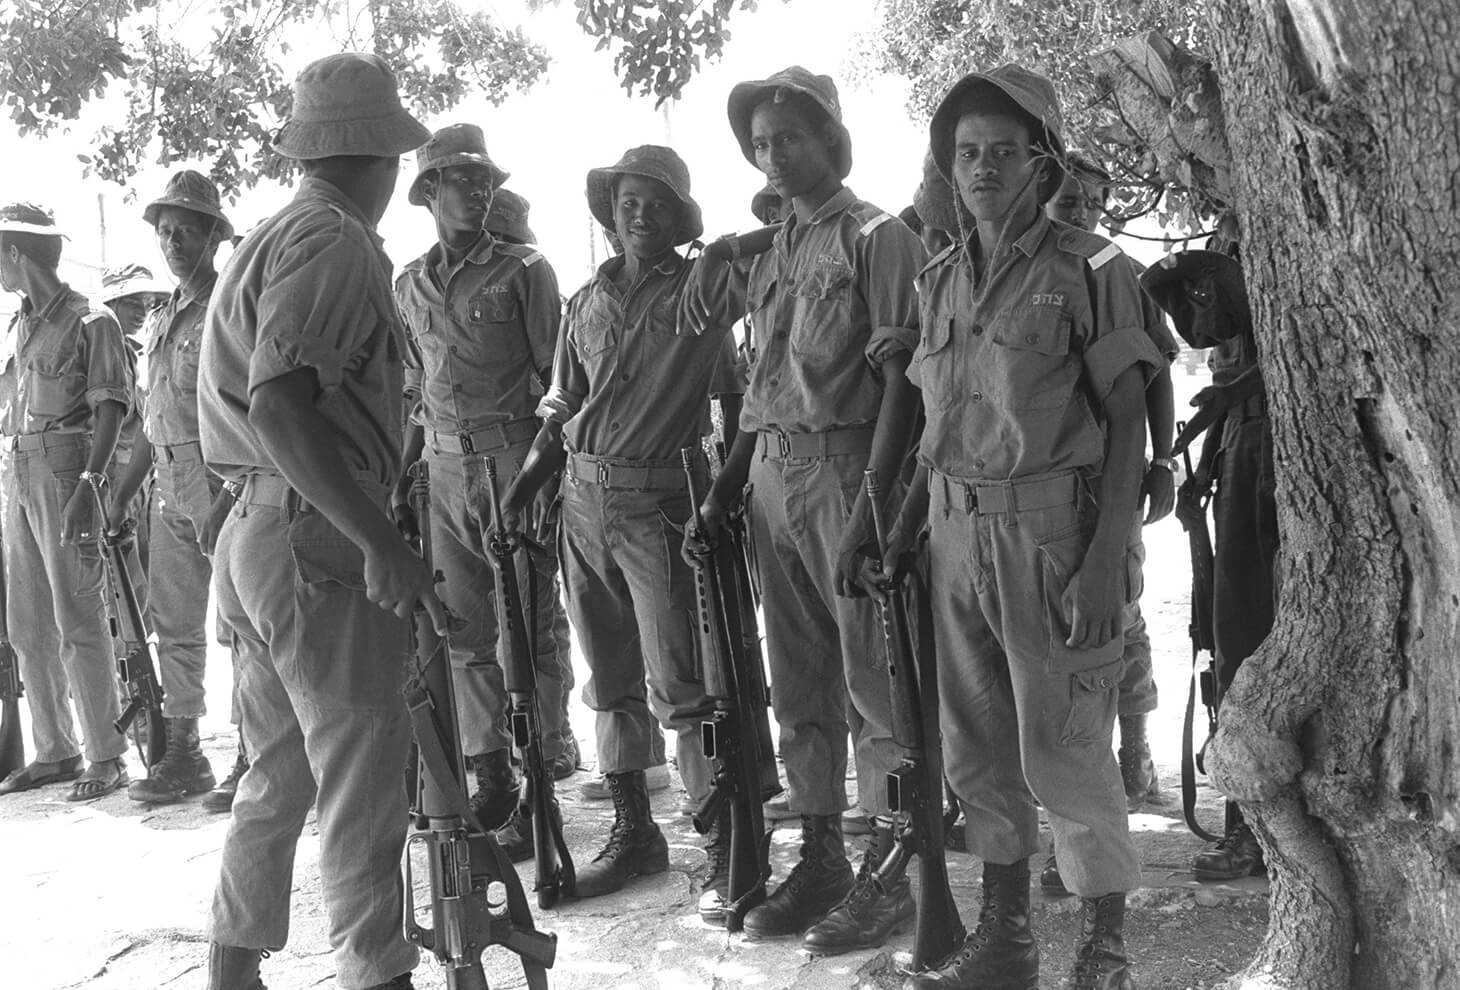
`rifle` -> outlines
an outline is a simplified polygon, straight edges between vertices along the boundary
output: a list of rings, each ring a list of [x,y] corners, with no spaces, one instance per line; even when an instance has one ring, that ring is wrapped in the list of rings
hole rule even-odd
[[[888,661],[892,738],[905,751],[900,766],[887,774],[889,809],[903,817],[896,829],[895,844],[872,877],[881,893],[902,877],[913,854],[920,857],[916,931],[912,957],[912,972],[923,970],[950,955],[966,935],[949,885],[944,834],[944,781],[938,749],[938,698],[930,607],[927,594],[918,594],[919,628],[915,646],[905,590],[899,583],[887,587],[885,600],[878,604]],[[872,516],[879,560],[886,559],[887,537],[876,470],[864,471],[864,485]]]
[[[714,704],[713,716],[701,723],[702,746],[714,769],[710,792],[692,817],[697,832],[707,834],[729,807],[729,886],[725,915],[727,932],[742,931],[745,914],[766,899],[770,835],[765,827],[763,802],[781,792],[768,719],[769,701],[745,548],[744,517],[727,519],[727,537],[707,543],[704,551],[695,554],[698,621],[696,628],[703,656],[705,691]],[[697,533],[706,533],[700,507],[703,496],[696,477],[696,448],[686,447],[680,451]]]
[[[111,636],[116,647],[118,675],[126,688],[128,700],[114,726],[119,733],[131,735],[145,766],[151,768],[164,757],[166,750],[166,728],[163,713],[164,692],[157,675],[157,663],[146,618],[131,575],[127,549],[134,527],[130,520],[116,532],[107,532],[107,508],[101,484],[93,482],[92,487],[98,514],[97,524],[101,529],[102,555],[108,593],[103,595],[103,604]]]
[[[447,990],[488,990],[480,956],[491,945],[503,945],[521,957],[528,990],[548,990],[546,971],[555,961],[556,935],[536,930],[518,875],[497,841],[473,815],[466,794],[466,777],[446,638],[437,633],[425,608],[417,607],[411,629],[416,663],[404,691],[412,722],[418,763],[411,830],[405,847],[403,932],[407,940],[435,954],[445,969]],[[428,468],[423,460],[411,468],[414,481],[409,497],[418,523],[421,555],[434,573],[430,542]],[[411,851],[418,845],[424,848],[429,863],[432,927],[425,928],[416,923]],[[494,883],[502,886],[504,910],[494,912],[488,890]]]
[[[20,722],[19,700],[23,695],[23,685],[20,678],[17,656],[10,642],[8,632],[8,614],[4,585],[3,549],[0,549],[0,710],[0,751],[0,781],[26,765],[24,745]]]
[[[563,831],[561,811],[555,793],[553,777],[543,757],[541,719],[539,710],[535,665],[535,626],[524,609],[517,563],[528,555],[518,553],[525,543],[509,539],[504,527],[495,460],[489,456],[484,461],[491,529],[487,542],[497,582],[495,601],[500,645],[499,658],[510,700],[510,721],[514,742],[521,755],[525,788],[519,811],[532,825],[538,902],[544,910],[555,906],[561,895],[573,896],[576,873]],[[526,568],[529,600],[537,602],[536,574],[529,559]]]
[[[1208,475],[1209,451],[1203,451],[1199,472],[1193,472],[1189,448],[1184,446],[1181,451],[1187,476],[1178,490],[1174,514],[1187,534],[1192,567],[1191,615],[1189,630],[1192,643],[1192,673],[1183,725],[1181,781],[1183,818],[1192,833],[1205,841],[1216,842],[1222,838],[1205,830],[1195,819],[1195,774],[1197,769],[1204,771],[1200,756],[1194,754],[1194,715],[1198,689],[1207,714],[1208,740],[1215,734],[1222,690],[1216,671],[1213,604],[1214,600],[1214,551],[1207,521],[1207,509],[1211,499],[1211,480],[1199,489],[1197,479]],[[1211,657],[1205,669],[1198,671],[1198,657],[1205,650]],[[1177,432],[1183,432],[1186,424],[1180,424]]]

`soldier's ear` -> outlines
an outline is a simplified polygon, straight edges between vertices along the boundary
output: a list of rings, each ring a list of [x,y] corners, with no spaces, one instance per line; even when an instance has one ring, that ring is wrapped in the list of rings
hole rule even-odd
[[[440,174],[439,170],[434,170],[421,177],[421,191],[422,197],[428,201],[435,200],[439,192]]]

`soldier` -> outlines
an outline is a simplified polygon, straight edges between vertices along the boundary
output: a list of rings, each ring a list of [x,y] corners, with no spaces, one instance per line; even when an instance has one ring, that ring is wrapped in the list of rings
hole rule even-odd
[[[437,245],[407,265],[395,283],[395,295],[408,332],[406,391],[415,409],[405,443],[406,466],[423,456],[430,469],[432,550],[443,577],[442,600],[465,625],[451,636],[451,652],[464,752],[478,782],[471,809],[489,830],[513,820],[513,827],[500,837],[515,860],[532,855],[532,837],[518,814],[518,785],[511,766],[507,695],[497,655],[498,628],[493,607],[494,574],[482,536],[488,518],[483,465],[491,457],[505,482],[515,476],[537,433],[536,401],[550,377],[560,313],[557,278],[538,251],[499,240],[484,229],[495,192],[508,175],[488,157],[481,128],[460,123],[439,130],[417,153],[418,173],[408,192],[409,202],[430,210],[437,230]],[[561,717],[572,658],[559,649],[552,624],[560,605],[555,556],[532,554],[537,577],[535,656],[545,759],[572,772],[575,761]],[[410,478],[403,473],[394,498],[397,519],[407,518]]]
[[[170,287],[155,279],[150,269],[138,264],[129,264],[103,271],[101,300],[115,315],[130,347],[136,353],[140,353],[142,342],[137,339],[149,314],[168,299],[172,291]]]
[[[1052,224],[1040,208],[1059,184],[1063,149],[1054,89],[1047,80],[1014,64],[961,78],[940,103],[929,130],[935,161],[968,212],[971,226],[918,276],[923,332],[908,375],[921,390],[927,420],[913,484],[889,539],[883,574],[890,574],[925,524],[931,525],[930,564],[946,775],[966,810],[968,848],[984,863],[983,903],[977,928],[941,967],[913,978],[914,987],[1038,987],[1038,949],[1029,924],[1030,856],[1039,850],[1038,800],[1048,812],[1067,885],[1083,898],[1084,926],[1070,984],[1078,990],[1129,990],[1133,986],[1123,940],[1124,893],[1139,882],[1139,861],[1128,833],[1122,782],[1111,747],[1121,669],[1122,616],[1132,597],[1127,543],[1142,475],[1142,392],[1163,362],[1142,327],[1140,291],[1118,248],[1099,236]]]
[[[109,524],[114,531],[124,523],[132,497],[152,475],[155,485],[148,516],[149,552],[157,564],[149,572],[148,613],[157,638],[168,742],[165,758],[127,790],[132,800],[168,804],[188,795],[210,791],[219,783],[200,747],[197,721],[206,712],[204,685],[207,643],[206,614],[212,571],[209,557],[233,500],[203,462],[199,439],[197,377],[204,317],[217,277],[214,260],[219,243],[232,236],[233,227],[221,210],[219,193],[211,181],[196,171],[183,170],[171,177],[160,198],[147,205],[142,218],[154,227],[159,249],[180,286],[147,320],[146,395],[143,428],[128,465],[118,481]],[[241,747],[234,774],[246,767]]]
[[[245,237],[214,289],[204,328],[199,385],[200,430],[205,463],[238,491],[236,506],[219,536],[214,565],[220,612],[232,630],[242,713],[253,761],[238,787],[212,909],[209,990],[260,990],[259,957],[286,944],[295,846],[311,805],[317,806],[321,881],[340,987],[409,990],[418,951],[402,937],[401,857],[408,818],[404,780],[410,726],[401,691],[409,648],[408,616],[423,606],[444,635],[445,621],[426,566],[401,537],[387,512],[401,457],[404,337],[391,293],[390,265],[375,229],[395,190],[400,155],[425,143],[430,133],[401,107],[392,70],[375,55],[343,53],[310,63],[295,80],[292,114],[273,139],[276,152],[301,163],[305,175],[292,202]]]
[[[850,135],[843,123],[834,82],[796,66],[732,89],[728,108],[731,127],[745,159],[761,170],[789,209],[771,248],[758,256],[749,269],[745,307],[731,291],[728,317],[749,313],[755,356],[737,441],[702,510],[711,531],[750,481],[750,516],[762,580],[771,689],[793,808],[802,818],[801,860],[767,901],[746,914],[745,930],[755,938],[805,934],[804,947],[821,955],[878,945],[912,920],[915,910],[905,876],[884,890],[873,875],[893,843],[885,780],[902,755],[891,738],[889,684],[878,619],[870,600],[850,597],[855,550],[871,539],[870,512],[862,489],[864,469],[876,469],[884,492],[892,492],[912,434],[917,400],[903,373],[918,334],[912,279],[924,256],[916,236],[893,216],[857,198],[843,183],[851,168]],[[849,730],[855,746],[859,805],[872,817],[872,836],[855,879],[845,852],[843,820]]]
[[[49,211],[28,203],[0,207],[0,286],[23,297],[21,310],[10,323],[0,383],[0,492],[9,624],[30,711],[37,758],[0,782],[0,793],[14,793],[57,781],[75,781],[67,800],[90,800],[126,785],[125,738],[113,725],[120,711],[108,631],[102,610],[103,575],[98,538],[104,521],[96,512],[97,494],[109,488],[108,470],[122,421],[133,404],[131,362],[121,329],[111,312],[74,291],[57,274],[63,238]],[[74,700],[80,716],[87,762],[84,773],[69,701]]]
[[[738,391],[736,383],[722,380],[735,362],[730,341],[677,334],[677,312],[693,264],[674,249],[697,239],[704,229],[685,163],[668,147],[631,148],[616,165],[588,172],[587,195],[591,213],[602,226],[615,229],[626,250],[610,260],[571,298],[559,338],[551,388],[538,409],[545,422],[526,464],[507,494],[506,507],[513,517],[522,513],[547,478],[564,465],[562,520],[563,568],[569,611],[592,673],[583,698],[597,713],[597,754],[615,803],[615,820],[606,844],[592,862],[577,869],[576,894],[588,898],[620,889],[631,876],[663,872],[668,866],[667,842],[651,817],[645,771],[655,761],[654,740],[662,727],[676,732],[679,769],[691,802],[699,803],[710,790],[709,766],[699,740],[700,722],[712,708],[701,680],[695,635],[695,577],[677,552],[692,509],[679,454],[709,431],[709,395]],[[725,876],[728,832],[722,817],[708,837],[711,893]]]

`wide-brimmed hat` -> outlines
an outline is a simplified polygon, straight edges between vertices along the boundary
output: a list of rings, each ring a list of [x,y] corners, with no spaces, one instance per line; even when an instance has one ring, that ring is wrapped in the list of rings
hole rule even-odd
[[[24,233],[65,238],[64,232],[56,225],[53,212],[49,208],[26,202],[16,202],[0,207],[0,232]]]
[[[985,90],[990,97],[996,92],[1006,97],[1027,114],[1043,129],[1043,134],[1034,135],[1033,144],[1063,162],[1064,156],[1061,116],[1056,93],[1050,79],[1011,62],[985,73],[969,73],[957,81],[939,103],[930,122],[930,143],[937,168],[949,184],[953,183],[952,163],[954,134],[958,121],[979,100],[978,91]],[[1041,184],[1039,203],[1047,201],[1064,179],[1060,169],[1052,169]]]
[[[433,171],[460,164],[477,164],[486,166],[490,171],[493,190],[500,187],[511,174],[496,165],[487,153],[482,128],[473,124],[461,123],[447,126],[435,132],[426,143],[417,150],[417,163],[418,173],[408,192],[408,203],[419,206],[426,203],[421,187],[424,177]]]
[[[1202,250],[1190,250],[1167,255],[1148,268],[1140,278],[1141,287],[1172,319],[1177,331],[1186,343],[1196,349],[1208,348],[1251,331],[1252,319],[1247,291],[1240,265],[1235,259],[1217,252]]]
[[[850,134],[843,123],[837,88],[830,76],[814,74],[802,67],[793,65],[764,79],[739,83],[730,92],[727,109],[730,124],[744,156],[753,165],[757,164],[751,140],[751,128],[754,109],[764,101],[783,102],[787,93],[800,93],[810,97],[826,114],[839,133],[840,139],[833,153],[833,162],[839,177],[844,180],[852,169],[852,151]]]
[[[769,224],[773,222],[769,218],[771,209],[778,211],[784,206],[780,195],[772,186],[767,185],[752,196],[750,208],[753,215],[763,224]]]
[[[531,204],[527,199],[514,191],[500,187],[495,193],[484,225],[486,230],[502,238],[525,244],[536,244],[537,240],[528,223]]]
[[[346,52],[319,59],[302,70],[293,85],[293,105],[289,117],[273,138],[273,148],[281,155],[298,161],[348,155],[382,157],[398,156],[422,146],[430,137],[430,132],[401,106],[395,75],[385,61],[373,54]]]
[[[180,170],[169,179],[161,197],[148,204],[143,213],[143,219],[155,227],[160,209],[170,206],[183,208],[214,220],[221,239],[230,239],[234,231],[231,223],[222,211],[219,191],[214,183],[205,176],[195,170]]]
[[[614,231],[613,187],[615,178],[622,175],[635,175],[655,179],[665,184],[682,204],[684,212],[675,244],[685,244],[697,239],[703,234],[702,211],[690,194],[690,175],[686,164],[672,148],[655,145],[645,145],[628,150],[616,165],[593,169],[587,173],[587,197],[590,210],[595,219],[608,230]]]
[[[155,278],[149,268],[139,264],[127,264],[122,266],[104,269],[102,275],[102,290],[100,297],[103,302],[109,304],[114,301],[132,295],[170,296],[173,290],[171,286]]]
[[[922,179],[913,197],[913,206],[919,218],[926,227],[942,230],[957,235],[960,228],[957,203],[953,189],[939,171],[929,148],[924,157]]]

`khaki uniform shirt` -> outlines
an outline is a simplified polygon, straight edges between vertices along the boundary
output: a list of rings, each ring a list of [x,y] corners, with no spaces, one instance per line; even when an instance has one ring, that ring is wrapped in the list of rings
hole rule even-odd
[[[167,302],[150,313],[146,325],[146,392],[148,397],[144,412],[143,429],[151,443],[158,446],[171,446],[198,441],[198,378],[201,342],[208,301],[216,282],[216,278],[194,296],[184,296],[181,289],[175,290]]]
[[[927,257],[920,241],[903,223],[842,188],[803,225],[793,214],[775,236],[774,247],[754,260],[748,278],[746,305],[749,315],[752,363],[740,424],[743,431],[780,430],[789,433],[814,432],[876,422],[883,392],[879,367],[889,356],[914,349],[918,336],[918,308],[913,279]]]
[[[735,376],[735,348],[729,334],[678,334],[677,313],[682,292],[693,270],[693,263],[675,254],[649,270],[624,294],[614,285],[611,277],[625,265],[621,256],[609,260],[569,301],[554,364],[553,383],[537,412],[546,420],[563,422],[566,443],[570,451],[635,460],[677,460],[681,447],[700,445],[700,437],[710,432],[709,395],[742,392],[745,386]]]
[[[440,245],[406,266],[395,285],[395,294],[408,334],[405,379],[406,395],[420,403],[414,419],[437,433],[459,434],[532,416],[546,381],[533,390],[533,382],[552,365],[562,308],[555,273],[537,249],[498,241],[487,233],[440,285]]]
[[[376,232],[362,212],[331,183],[306,176],[291,203],[260,226],[241,243],[215,286],[205,323],[198,384],[200,429],[204,457],[210,468],[225,478],[278,470],[247,418],[252,392],[262,384],[301,368],[313,369],[318,379],[317,408],[336,430],[344,460],[355,475],[389,486],[397,476],[402,431],[403,335],[391,290],[391,266]]]
[[[922,390],[927,419],[918,460],[940,473],[976,480],[1007,480],[1072,469],[1101,470],[1105,448],[1101,406],[1122,371],[1139,364],[1147,381],[1164,363],[1144,324],[1141,290],[1118,248],[1103,237],[1052,222],[1041,213],[1032,226],[989,264],[982,284],[977,279],[965,246],[956,244],[935,257],[917,278],[922,300],[922,335],[909,368],[909,379]]]
[[[119,324],[112,313],[64,284],[41,312],[33,312],[28,299],[12,320],[0,346],[0,434],[11,436],[46,432],[87,433],[93,428],[93,410],[104,401],[117,401],[130,411],[134,384],[132,360]]]

